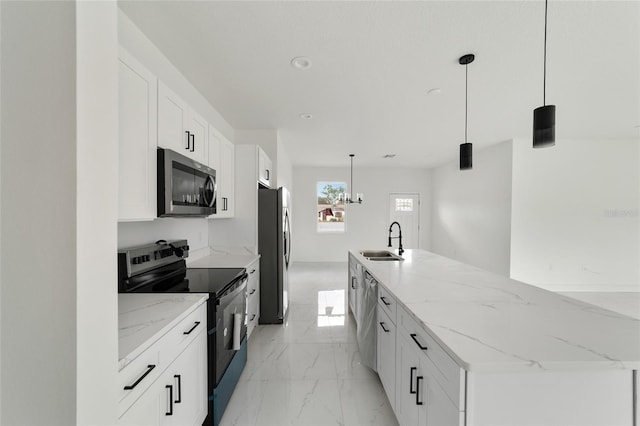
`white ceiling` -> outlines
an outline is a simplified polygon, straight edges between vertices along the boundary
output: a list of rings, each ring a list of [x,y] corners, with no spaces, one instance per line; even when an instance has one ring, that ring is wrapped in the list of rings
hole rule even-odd
[[[457,63],[461,55],[474,52],[476,59],[469,67],[469,140],[477,149],[515,137],[531,138],[532,110],[542,103],[544,1],[506,1],[338,2],[313,1],[162,1],[120,2],[120,7],[167,56],[235,129],[277,128],[294,165],[347,166],[349,153],[356,153],[355,166],[389,166],[430,167],[458,157],[458,145],[464,141],[464,67]],[[640,1],[550,1],[548,14],[547,103],[557,104],[556,138],[639,138],[640,126]],[[309,56],[314,66],[303,71],[292,68],[289,61],[296,56]],[[299,113],[312,113],[313,120],[301,120]],[[427,95],[431,88],[441,88],[441,95]],[[387,153],[398,154],[393,160],[381,159]]]

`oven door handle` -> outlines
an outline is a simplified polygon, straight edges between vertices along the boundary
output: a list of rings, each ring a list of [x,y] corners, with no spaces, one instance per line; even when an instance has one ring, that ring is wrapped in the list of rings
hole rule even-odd
[[[248,280],[246,277],[243,277],[242,282],[242,284],[231,292],[227,294],[223,294],[216,302],[216,305],[220,305],[224,304],[223,300],[230,299],[234,298],[236,296],[242,292],[247,290],[246,289]]]

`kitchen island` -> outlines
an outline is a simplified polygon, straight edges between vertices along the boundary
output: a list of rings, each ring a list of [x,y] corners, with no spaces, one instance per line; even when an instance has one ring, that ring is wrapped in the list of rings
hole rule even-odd
[[[350,264],[360,264],[378,283],[378,294],[385,299],[379,302],[377,322],[382,323],[378,335],[390,345],[389,333],[395,332],[395,352],[392,356],[378,344],[378,370],[392,405],[400,422],[474,424],[637,424],[637,371],[640,367],[640,321],[458,262],[423,250],[406,250],[401,261],[370,261],[354,250],[350,252]],[[430,422],[428,410],[438,400],[451,402],[450,409]],[[417,354],[410,352],[406,342],[411,342]]]

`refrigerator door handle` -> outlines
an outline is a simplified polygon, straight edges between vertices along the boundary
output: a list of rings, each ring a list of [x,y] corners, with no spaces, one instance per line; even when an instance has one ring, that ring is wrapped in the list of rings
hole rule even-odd
[[[290,227],[288,211],[285,210],[285,218],[284,241],[284,253],[286,268],[288,269],[290,258]]]

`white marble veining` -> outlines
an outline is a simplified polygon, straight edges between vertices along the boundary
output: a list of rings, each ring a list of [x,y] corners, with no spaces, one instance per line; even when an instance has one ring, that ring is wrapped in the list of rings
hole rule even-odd
[[[351,252],[379,282],[383,284],[414,316],[462,368],[471,371],[512,371],[602,369],[640,369],[640,320],[492,273],[422,250],[408,250],[403,254],[404,262],[379,262],[367,260],[356,251]]]
[[[149,347],[168,331],[208,299],[208,294],[195,293],[191,294],[176,294],[158,293],[152,294],[134,293],[118,294],[118,306],[119,312],[118,321],[119,343],[119,371],[123,368]]]
[[[252,247],[206,247],[208,248],[199,250],[195,253],[190,253],[189,257],[186,261],[188,268],[245,268],[260,257]]]

